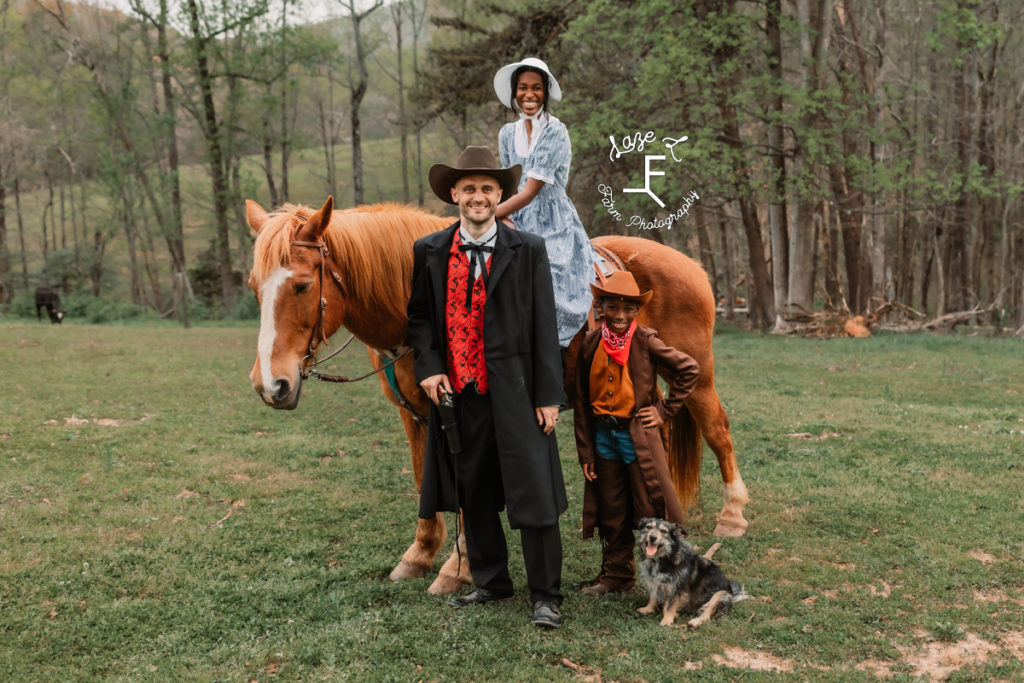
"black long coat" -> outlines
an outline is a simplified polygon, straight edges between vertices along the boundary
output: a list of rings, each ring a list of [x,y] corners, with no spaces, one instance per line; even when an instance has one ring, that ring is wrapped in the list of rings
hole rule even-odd
[[[510,229],[499,223],[487,286],[483,328],[485,362],[494,415],[495,433],[510,527],[515,528],[538,528],[553,525],[568,506],[554,433],[546,435],[537,423],[535,407],[565,404],[550,267],[542,238]],[[444,230],[422,238],[415,243],[412,292],[408,307],[408,340],[413,349],[416,380],[448,372],[445,315],[449,251],[458,222]],[[420,517],[430,519],[440,511],[457,511],[452,458],[441,430],[438,410],[431,406],[420,498]]]

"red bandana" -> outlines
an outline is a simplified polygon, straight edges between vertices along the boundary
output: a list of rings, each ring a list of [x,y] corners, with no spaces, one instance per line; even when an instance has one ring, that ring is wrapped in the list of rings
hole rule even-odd
[[[637,326],[636,320],[633,320],[626,332],[622,334],[618,334],[611,330],[605,321],[602,321],[602,341],[604,349],[609,357],[621,366],[625,366],[629,352],[630,343]]]

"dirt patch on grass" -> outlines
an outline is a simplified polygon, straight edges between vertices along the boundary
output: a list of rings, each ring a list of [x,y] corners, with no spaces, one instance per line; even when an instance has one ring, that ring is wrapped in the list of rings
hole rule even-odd
[[[857,663],[852,668],[858,671],[863,671],[868,673],[879,679],[887,679],[892,677],[893,673],[890,668],[891,663],[881,661],[872,659]]]
[[[984,664],[996,653],[1000,651],[1000,645],[991,643],[973,634],[967,633],[964,638],[952,643],[938,641],[927,643],[921,649],[900,648],[906,662],[914,668],[912,675],[933,680],[942,680],[952,673],[966,666],[979,666]]]
[[[1014,597],[1009,595],[1001,589],[992,589],[985,591],[974,590],[973,596],[975,601],[981,603],[992,603],[1009,602],[1019,606],[1024,607],[1024,597]]]
[[[972,549],[968,554],[971,558],[980,562],[984,565],[991,565],[996,562],[996,558],[983,549],[977,548],[979,549]]]
[[[151,419],[153,415],[146,413],[140,418],[134,419],[112,418],[80,418],[73,415],[69,417],[62,418],[62,420],[52,419],[45,420],[42,424],[49,425],[56,425],[62,423],[67,426],[76,426],[88,424],[95,424],[99,426],[114,427],[143,423]]]
[[[896,646],[902,655],[900,663],[913,667],[912,676],[933,681],[940,681],[967,667],[981,667],[993,660],[997,662],[1024,658],[1024,632],[1010,632],[1003,635],[997,643],[989,642],[970,632],[956,642],[938,641],[925,642],[922,646]],[[854,670],[866,672],[880,679],[888,679],[894,675],[893,669],[898,663],[872,659],[852,665]],[[928,635],[922,632],[916,634],[924,640]]]
[[[746,650],[735,647],[726,647],[721,655],[712,655],[711,658],[715,663],[728,668],[746,669],[761,671],[792,672],[796,666],[792,661],[786,660],[764,652]]]

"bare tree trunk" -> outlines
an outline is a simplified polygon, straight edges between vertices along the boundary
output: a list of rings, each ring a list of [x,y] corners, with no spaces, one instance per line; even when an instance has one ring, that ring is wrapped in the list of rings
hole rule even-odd
[[[957,128],[955,149],[957,153],[960,184],[953,215],[948,227],[949,283],[949,305],[953,311],[965,310],[970,307],[970,285],[971,281],[967,234],[971,211],[968,177],[970,171],[971,129],[971,111],[970,80],[973,57],[969,52],[968,45],[958,40],[958,46],[961,56],[961,68],[957,84],[956,106]],[[962,0],[958,4],[959,9],[967,9]]]
[[[973,261],[971,270],[973,277],[972,288],[981,302],[996,302],[997,276],[996,257],[994,250],[996,240],[998,207],[994,197],[978,202],[978,219],[975,223],[976,242],[972,242],[971,252]],[[995,130],[993,104],[995,93],[995,79],[1001,44],[995,38],[988,54],[988,62],[984,69],[979,68],[978,73],[980,88],[978,115],[977,160],[986,187],[995,187],[997,170],[995,155]],[[993,4],[993,23],[998,22],[998,4]],[[1001,314],[997,309],[988,314],[991,323]]]
[[[67,218],[65,188],[65,183],[61,183],[59,189],[60,223],[60,243],[62,251],[67,248],[66,230]]]
[[[397,82],[399,114],[401,169],[403,195],[403,201],[407,203],[410,201],[410,190],[408,176],[408,123],[405,110],[405,102],[403,56],[403,35],[402,26],[403,18],[402,11],[404,6],[404,2],[397,2],[391,5],[391,12],[396,35],[397,69]]]
[[[271,205],[275,207],[280,205],[282,201],[277,189],[275,175],[273,171],[273,145],[270,120],[269,108],[264,108],[260,118],[261,124],[261,137],[264,175],[268,186]],[[269,81],[266,85],[266,99],[270,102],[273,83]]]
[[[417,6],[421,0],[409,0],[412,19],[413,37],[413,57],[414,89],[418,87],[419,68],[418,70],[419,35],[424,25],[427,9],[426,0],[422,0],[421,8],[421,12],[417,13]],[[416,164],[415,175],[417,179],[417,201],[419,206],[423,207],[425,198],[423,181],[422,164],[422,125],[416,124]]]
[[[142,287],[140,282],[138,260],[136,248],[136,234],[135,219],[132,211],[123,185],[122,184],[120,195],[121,200],[120,217],[125,229],[125,236],[128,248],[131,300],[134,305],[142,305],[143,301]]]
[[[838,310],[842,301],[842,292],[840,284],[839,249],[840,235],[838,213],[835,217],[830,210],[830,204],[826,202],[823,207],[823,243],[824,265],[824,285],[826,297],[825,309]]]
[[[708,226],[707,212],[699,204],[694,206],[694,214],[697,226],[700,261],[707,272],[712,288],[714,297],[717,303],[719,296],[718,277],[715,258]]]
[[[287,34],[287,13],[288,1],[284,0],[282,4],[281,17],[281,76],[280,80],[281,86],[281,105],[280,109],[281,123],[280,153],[281,157],[281,202],[287,202],[290,196],[289,185],[289,169],[291,145],[289,120],[288,59],[289,61]]]
[[[808,314],[813,311],[815,258],[813,243],[815,217],[823,202],[812,196],[797,199],[790,248],[787,314]],[[831,22],[832,12],[829,0],[814,0],[814,12],[811,11],[811,0],[797,0],[797,18],[800,28],[800,83],[804,92],[813,96],[820,88],[820,80],[831,34]],[[794,165],[794,174],[807,180],[814,175],[813,161],[807,158],[807,149],[798,144]],[[804,127],[808,134],[813,134],[824,125],[821,114],[813,113],[804,117]],[[825,266],[827,294],[832,302],[838,301],[833,296],[838,294],[838,288],[828,292],[829,276],[835,277],[834,262]],[[823,243],[835,248],[835,241],[829,239],[834,224],[826,219]]]
[[[933,239],[934,254],[934,260],[937,284],[936,289],[936,299],[935,316],[940,317],[947,312],[947,304],[948,300],[947,296],[948,290],[945,263],[942,252],[940,248],[940,235],[936,235]]]
[[[7,240],[6,201],[6,180],[4,172],[4,164],[0,161],[0,304],[6,304],[10,294],[10,284],[9,280],[10,266],[9,250]]]
[[[161,225],[171,259],[172,286],[176,307],[183,327],[190,328],[189,295],[180,285],[188,279],[184,245],[179,166],[179,154],[177,134],[177,115],[174,90],[172,86],[170,51],[167,38],[167,0],[160,0],[160,20],[157,24],[158,36],[158,56],[161,66],[161,87],[164,103],[163,119],[165,123],[163,133],[167,145],[168,173],[164,181],[165,192],[170,196],[169,210]],[[161,223],[159,213],[156,220]]]
[[[215,217],[215,234],[214,245],[220,272],[222,298],[224,309],[229,312],[234,306],[234,286],[229,241],[228,201],[229,193],[223,150],[223,142],[214,99],[214,79],[209,66],[209,51],[212,47],[213,39],[202,34],[196,0],[186,0],[191,34],[190,46],[195,63],[201,95],[203,115],[199,123],[203,127],[208,147],[207,160],[211,178]]]
[[[751,275],[747,283],[749,319],[753,328],[765,331],[770,330],[774,321],[774,309],[772,305],[772,283],[766,260],[760,222],[748,193],[751,186],[749,166],[744,158],[737,108],[728,98],[739,75],[734,73],[723,77],[718,86],[718,98],[717,107],[722,119],[721,129],[724,141],[732,150],[732,167],[739,209],[748,251],[748,263]],[[737,48],[733,45],[726,44],[715,48],[713,61],[723,65],[736,56]],[[733,2],[726,2],[725,8],[732,10]]]
[[[727,218],[724,214],[719,217],[719,231],[722,244],[724,272],[723,276],[725,292],[724,291],[723,318],[730,321],[735,318],[735,303],[736,291],[734,261],[730,241],[730,232]]]
[[[882,94],[876,86],[883,78],[885,47],[885,3],[877,5],[879,24],[871,49],[877,60],[875,64],[869,62],[866,45],[862,37],[853,1],[844,0],[844,11],[839,14],[840,20],[849,31],[856,53],[863,88],[868,131],[878,128],[878,112],[881,107]],[[865,235],[867,239],[864,278],[861,285],[871,284],[870,297],[886,300],[886,230],[881,191],[874,189],[869,198],[871,210]],[[868,149],[870,162],[875,169],[881,166],[883,151],[872,136],[868,136]],[[864,296],[860,307],[863,311],[869,297]]]
[[[21,205],[20,180],[20,175],[16,165],[13,183],[20,250],[21,256],[22,284],[25,290],[29,290],[29,283],[27,261],[27,253],[25,239],[25,233],[22,208]]]
[[[839,163],[833,163],[828,165],[833,193],[836,198],[843,244],[843,249],[847,278],[847,303],[853,312],[863,312],[861,284],[861,254],[862,208],[861,193],[850,190],[847,180],[845,170]]]
[[[765,28],[767,43],[769,71],[776,86],[769,97],[768,114],[776,119],[767,126],[767,141],[772,173],[772,188],[768,209],[771,256],[771,277],[775,315],[774,327],[779,330],[785,326],[783,318],[788,312],[790,269],[789,255],[790,250],[786,195],[787,191],[785,154],[784,147],[785,134],[781,118],[783,111],[783,99],[781,93],[783,78],[780,21],[782,13],[781,0],[766,0]]]
[[[342,4],[349,9],[353,28],[353,39],[356,50],[356,59],[357,77],[350,84],[350,112],[354,201],[355,205],[364,204],[363,173],[363,164],[361,142],[360,106],[368,88],[368,73],[366,65],[366,48],[361,30],[362,21],[383,4],[383,0],[376,0],[369,8],[362,12],[358,12],[355,7],[355,0],[347,0]]]

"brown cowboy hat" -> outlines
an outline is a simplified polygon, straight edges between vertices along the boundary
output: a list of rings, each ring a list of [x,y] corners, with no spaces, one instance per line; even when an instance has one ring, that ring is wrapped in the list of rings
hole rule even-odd
[[[622,299],[635,302],[642,305],[647,303],[653,295],[652,289],[641,294],[633,275],[628,271],[616,271],[606,279],[602,286],[598,284],[591,284],[590,287],[595,299],[600,299],[605,297]]]
[[[494,177],[502,188],[502,202],[517,193],[521,172],[521,165],[516,164],[507,169],[501,168],[500,163],[490,148],[483,146],[467,146],[458,159],[453,167],[442,164],[436,164],[429,171],[429,183],[436,196],[446,203],[455,204],[451,196],[451,189],[460,178],[470,175],[480,174]]]

